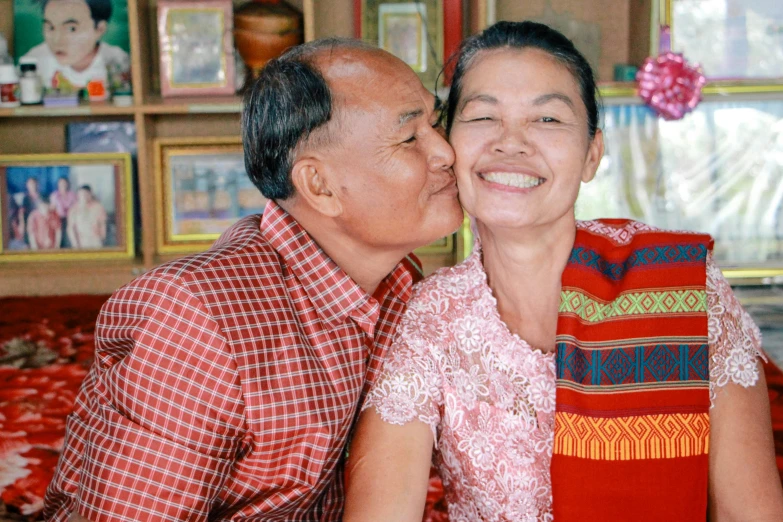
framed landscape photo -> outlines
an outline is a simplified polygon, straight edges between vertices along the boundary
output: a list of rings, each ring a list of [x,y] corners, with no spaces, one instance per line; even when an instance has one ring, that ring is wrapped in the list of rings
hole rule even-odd
[[[748,80],[757,83],[779,83],[783,75],[783,3],[779,0],[666,0],[664,22],[667,18],[672,32],[672,51],[683,53],[690,62],[702,65],[705,76],[714,81]]]
[[[395,55],[411,67],[428,90],[435,91],[439,73],[452,54],[456,51],[462,38],[462,0],[355,0],[355,17],[356,37],[375,45]],[[448,84],[448,77],[441,79],[441,85]]]
[[[232,40],[233,12],[231,0],[204,0],[196,1],[162,0],[158,3],[158,31],[159,35],[161,92],[162,96],[193,95],[230,95],[235,93],[234,53]]]
[[[124,258],[133,257],[133,212],[131,182],[131,155],[127,153],[102,153],[98,154],[40,154],[0,156],[0,227],[2,234],[0,245],[0,262]]]
[[[216,137],[212,138],[164,138],[156,141],[156,166],[157,248],[159,253],[184,253],[205,250],[229,227],[245,216],[262,213],[267,201],[246,175],[240,137]]]

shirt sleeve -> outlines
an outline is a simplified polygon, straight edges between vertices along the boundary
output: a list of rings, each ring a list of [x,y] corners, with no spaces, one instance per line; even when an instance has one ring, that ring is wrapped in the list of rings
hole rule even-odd
[[[439,318],[427,307],[427,293],[423,292],[414,295],[409,303],[408,308],[398,328],[396,336],[378,379],[373,386],[366,399],[362,409],[374,407],[384,421],[391,424],[404,425],[415,420],[423,422],[430,427],[437,442],[437,429],[440,423],[443,398],[441,390],[441,377],[438,370],[437,355],[437,346],[438,332],[442,332]]]
[[[244,436],[244,411],[238,372],[219,327],[199,300],[179,284],[161,276],[144,276],[115,294],[102,309],[96,328],[96,358],[77,399],[76,410],[69,418],[62,456],[47,495],[47,515],[54,519],[64,519],[67,512],[76,511],[93,522],[116,520],[206,520],[212,504],[232,467]]]
[[[708,340],[710,355],[710,397],[713,406],[721,388],[731,382],[746,387],[754,386],[759,378],[759,367],[757,363],[759,358],[766,360],[762,351],[761,334],[757,326],[749,315],[742,307],[727,281],[710,254],[707,260],[707,282],[706,287],[708,311]]]

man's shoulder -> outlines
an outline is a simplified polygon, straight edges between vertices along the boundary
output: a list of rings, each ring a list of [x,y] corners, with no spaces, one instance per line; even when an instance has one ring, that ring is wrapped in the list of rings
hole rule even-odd
[[[130,57],[129,56],[128,53],[123,49],[121,47],[106,43],[107,42],[101,42],[99,49],[99,53],[105,58],[103,59],[122,60]]]
[[[229,294],[233,291],[251,289],[261,291],[279,282],[282,277],[283,270],[282,263],[278,254],[262,235],[259,229],[261,215],[253,215],[242,219],[226,231],[211,249],[164,263],[138,277],[131,285],[144,286],[156,281],[166,281],[167,285],[177,291],[185,291],[208,302],[233,299]]]

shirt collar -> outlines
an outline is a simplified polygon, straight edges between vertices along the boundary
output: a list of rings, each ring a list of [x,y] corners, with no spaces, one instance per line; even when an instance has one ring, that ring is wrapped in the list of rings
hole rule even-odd
[[[322,250],[296,220],[275,202],[270,200],[266,205],[260,226],[260,233],[282,257],[287,265],[300,282],[321,319],[329,326],[335,326],[349,316],[353,318],[365,332],[372,336],[380,314],[380,304],[390,297],[407,302],[411,294],[412,276],[401,262],[381,283],[372,298],[355,282]]]

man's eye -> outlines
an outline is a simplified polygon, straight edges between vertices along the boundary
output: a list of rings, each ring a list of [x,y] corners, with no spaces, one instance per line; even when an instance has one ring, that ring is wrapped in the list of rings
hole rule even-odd
[[[490,121],[493,119],[489,117],[478,117],[476,118],[472,118],[465,121],[470,122],[475,122]]]
[[[409,138],[403,141],[404,144],[408,144],[412,143],[416,140],[416,136],[414,135]]]
[[[551,117],[543,117],[539,120],[545,123],[559,123],[559,120],[556,119]]]

